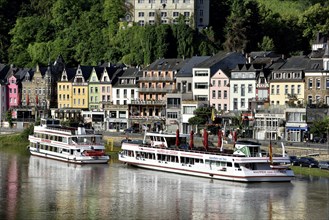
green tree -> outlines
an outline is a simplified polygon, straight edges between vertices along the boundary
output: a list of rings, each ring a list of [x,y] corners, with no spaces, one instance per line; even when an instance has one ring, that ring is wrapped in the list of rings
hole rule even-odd
[[[14,127],[13,126],[13,124],[12,111],[10,108],[6,113],[6,117],[5,115],[6,119],[6,120],[9,124],[10,128]]]
[[[188,26],[185,22],[185,17],[181,15],[178,19],[178,24],[174,25],[174,31],[177,43],[177,57],[190,57],[194,55],[194,49],[193,45],[194,37],[194,32],[192,28]]]
[[[226,39],[223,45],[225,50],[230,51],[244,51],[246,47],[247,43],[247,39],[245,23],[245,19],[243,10],[243,6],[240,1],[236,0],[234,0],[232,6],[231,12],[228,18],[227,17],[227,21],[224,32],[225,32],[225,39]]]
[[[322,32],[324,34],[329,34],[329,5],[327,4],[328,5],[315,4],[306,10],[301,16],[299,20],[299,24],[304,28],[303,35],[309,39],[313,39],[316,35],[318,32]]]
[[[266,36],[264,36],[262,42],[258,44],[258,48],[263,51],[274,51],[275,49],[274,43],[272,39],[270,37]]]
[[[314,135],[314,136],[318,136],[323,137],[321,136],[327,135],[327,134],[329,130],[329,118],[328,116],[324,118],[325,119],[314,121],[313,123],[310,127],[310,133]]]

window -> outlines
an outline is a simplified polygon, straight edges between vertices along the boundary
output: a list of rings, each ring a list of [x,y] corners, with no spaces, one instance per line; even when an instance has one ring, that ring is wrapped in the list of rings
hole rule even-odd
[[[276,87],[277,92],[276,90],[276,94],[278,95],[280,94],[280,86],[278,84]]]
[[[233,92],[236,93],[238,93],[238,85],[236,84],[234,84],[233,88]]]
[[[224,104],[224,111],[227,111],[228,107],[227,109],[227,104]]]
[[[212,80],[212,86],[216,86],[216,81],[214,80]]]
[[[143,2],[144,4],[144,0],[138,0],[138,3],[142,4]]]
[[[224,99],[227,99],[227,92],[228,91],[224,90]]]
[[[326,88],[329,88],[329,78],[326,78]]]
[[[313,79],[309,79],[308,82],[308,88],[311,89],[312,89],[313,83]]]
[[[144,12],[139,12],[138,15],[138,17],[144,17]]]
[[[197,108],[194,106],[184,106],[183,109],[183,114],[193,114],[195,109]]]
[[[179,3],[179,0],[172,0],[172,3]]]
[[[248,84],[248,93],[252,93],[252,84]]]
[[[291,95],[294,95],[295,93],[295,85],[291,85]]]
[[[155,0],[149,0],[149,3],[154,4],[155,2]]]
[[[285,93],[283,94],[287,95],[288,93],[288,85],[285,85]]]
[[[318,77],[316,80],[316,88],[318,89],[322,88],[321,87],[320,79]]]
[[[245,85],[241,85],[241,96],[245,96]]]
[[[179,12],[173,12],[173,17],[178,17],[179,16]]]
[[[161,17],[167,17],[167,12],[161,12]]]
[[[274,85],[271,85],[271,94],[274,95],[275,94],[274,90],[275,92],[274,88]]]
[[[308,96],[308,104],[312,104],[312,96]]]
[[[233,110],[237,110],[238,108],[238,102],[237,98],[234,98],[233,101]]]
[[[190,0],[183,0],[183,3],[190,3]]]
[[[297,94],[301,94],[301,85],[298,85],[297,88]]]
[[[149,20],[149,24],[152,25],[156,24],[155,23],[155,21],[153,20]]]
[[[149,17],[155,17],[155,12],[149,12]]]
[[[208,89],[208,84],[206,83],[195,83],[195,89]]]
[[[218,90],[218,99],[221,99],[221,90]]]
[[[218,104],[218,110],[223,110],[221,108],[221,104]]]
[[[203,10],[200,10],[199,13],[200,17],[204,16],[203,15]]]
[[[216,91],[214,89],[212,92],[212,98],[215,99],[216,97]]]
[[[167,0],[162,0],[159,2],[163,3],[167,3]]]
[[[218,80],[218,87],[221,87],[221,80]]]
[[[139,20],[138,22],[139,26],[144,26],[145,24],[144,20]]]
[[[224,86],[228,85],[227,84],[227,80],[224,80]]]
[[[244,108],[245,106],[245,99],[243,97],[241,100],[241,107]]]
[[[184,16],[186,17],[190,17],[190,12],[184,12]]]
[[[178,117],[178,116],[177,112],[168,112],[167,114],[167,118],[177,119]]]
[[[195,71],[195,76],[208,76],[208,71]]]

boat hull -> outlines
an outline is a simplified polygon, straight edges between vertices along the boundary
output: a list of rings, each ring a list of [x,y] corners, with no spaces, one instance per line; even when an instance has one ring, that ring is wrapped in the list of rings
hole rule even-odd
[[[225,172],[227,171],[219,172],[209,172],[201,170],[197,170],[182,166],[181,168],[174,166],[166,165],[162,164],[162,163],[158,165],[126,161],[119,159],[120,161],[124,162],[129,165],[135,166],[141,168],[160,171],[194,176],[213,179],[230,181],[243,182],[290,182],[294,177],[293,172],[283,172],[285,173],[277,172],[270,172],[264,176],[264,174],[260,175],[235,175]]]
[[[41,152],[35,149],[31,148],[29,148],[31,155],[41,157],[55,160],[62,161],[70,163],[79,164],[107,164],[110,159],[110,157],[108,156],[99,156],[95,157],[89,156],[73,156],[57,154],[53,154],[52,152]]]

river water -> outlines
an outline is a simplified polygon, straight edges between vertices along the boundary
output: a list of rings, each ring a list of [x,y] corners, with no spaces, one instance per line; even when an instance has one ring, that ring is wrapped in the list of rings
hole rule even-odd
[[[329,213],[329,179],[297,176],[291,183],[242,183],[228,182],[146,170],[126,166],[118,162],[113,162],[107,165],[86,165],[82,166],[41,158],[0,152],[0,194],[0,219],[121,219],[242,219],[328,219]]]

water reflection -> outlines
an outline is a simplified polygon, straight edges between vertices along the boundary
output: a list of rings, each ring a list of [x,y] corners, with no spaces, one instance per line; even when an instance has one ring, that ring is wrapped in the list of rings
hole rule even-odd
[[[118,163],[113,163],[109,165],[77,165],[35,157],[24,157],[16,155],[5,155],[0,153],[1,188],[0,209],[0,219],[114,219],[326,219],[329,213],[329,182],[327,178],[310,178],[297,176],[295,180],[290,183],[258,183],[250,184],[229,182],[192,177],[128,167]]]

